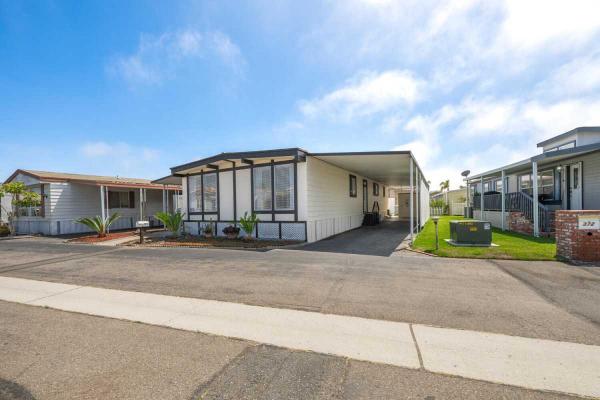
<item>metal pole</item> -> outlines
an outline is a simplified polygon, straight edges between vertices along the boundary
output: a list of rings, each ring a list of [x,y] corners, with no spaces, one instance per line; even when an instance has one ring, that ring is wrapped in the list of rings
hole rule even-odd
[[[101,209],[101,217],[103,221],[106,219],[105,200],[104,191],[105,193],[105,188],[102,184],[100,187],[100,191]]]
[[[409,204],[410,210],[410,239],[412,244],[414,232],[414,212],[413,208],[414,206],[413,191],[414,191],[413,160],[411,156],[409,164],[410,186]]]
[[[481,191],[480,196],[481,196],[480,203],[480,219],[483,220],[484,220],[484,180],[483,175],[480,180],[481,187]]]
[[[420,232],[420,227],[421,229],[420,222],[420,210],[421,204],[420,198],[421,194],[420,187],[420,173],[418,167],[416,170],[416,177],[417,205],[417,233]]]
[[[503,232],[505,229],[505,194],[507,189],[505,183],[505,170],[502,170],[501,173],[502,188],[501,195],[501,228]]]
[[[163,208],[163,212],[167,212],[166,196],[166,192],[163,185],[162,196],[163,205],[162,203]]]
[[[538,173],[537,162],[533,160],[532,165],[532,174],[533,196],[533,227],[535,237],[539,237],[540,232],[539,231],[539,212],[538,205],[539,207],[538,190]]]
[[[143,190],[141,187],[139,190],[139,207],[140,217],[140,221],[143,220]]]

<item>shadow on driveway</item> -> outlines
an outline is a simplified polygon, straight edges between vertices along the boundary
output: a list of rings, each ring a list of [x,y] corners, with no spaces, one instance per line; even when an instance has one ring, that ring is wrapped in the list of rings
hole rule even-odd
[[[394,221],[387,220],[376,226],[361,227],[326,239],[297,248],[295,250],[328,252],[380,256],[389,257],[399,245],[409,235],[409,223],[404,221]]]

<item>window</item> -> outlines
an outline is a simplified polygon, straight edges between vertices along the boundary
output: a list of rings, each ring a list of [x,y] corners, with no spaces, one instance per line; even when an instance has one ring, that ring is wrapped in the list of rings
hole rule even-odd
[[[199,174],[194,176],[188,176],[188,204],[189,212],[202,212],[202,198],[201,177]]]
[[[571,141],[564,144],[547,149],[545,152],[549,152],[554,151],[567,149],[576,147],[576,141]]]
[[[217,199],[217,177],[216,173],[211,173],[203,176],[203,194],[204,212],[217,212],[218,208]]]
[[[119,208],[135,208],[134,192],[122,192],[108,191],[108,207],[112,209]]]
[[[503,183],[501,179],[499,179],[494,182],[494,190],[498,192],[502,193],[503,185]]]
[[[544,196],[549,199],[554,199],[554,170],[547,170],[541,172],[538,178],[538,188],[539,186],[538,194]]]
[[[274,168],[275,209],[276,210],[285,211],[294,209],[294,171],[293,164],[284,164],[282,165],[275,165]]]
[[[254,210],[259,211],[271,211],[272,209],[271,175],[271,166],[266,166],[262,167],[253,168],[254,196]]]
[[[491,184],[492,186],[492,182],[490,181],[486,182],[484,182],[483,189],[484,194],[491,191],[492,189]]]
[[[373,195],[375,196],[379,196],[379,185],[377,183],[373,182]]]
[[[539,173],[538,178],[538,195],[543,195],[544,198],[549,199],[554,199],[554,170],[546,170]],[[533,196],[533,182],[531,174],[519,175],[519,190]]]
[[[357,180],[356,176],[353,175],[349,175],[349,196],[352,197],[357,197]]]
[[[385,188],[386,190],[385,186],[382,187],[383,191],[383,197],[387,196],[386,195],[386,191]]]

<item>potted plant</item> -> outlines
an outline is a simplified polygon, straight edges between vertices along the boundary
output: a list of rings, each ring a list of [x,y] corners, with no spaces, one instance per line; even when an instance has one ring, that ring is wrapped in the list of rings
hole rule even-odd
[[[252,238],[252,234],[254,230],[256,225],[259,221],[258,217],[253,212],[249,217],[246,212],[242,218],[240,218],[240,224],[242,228],[246,234],[245,239],[247,240],[251,240]]]
[[[205,238],[211,238],[213,235],[213,228],[212,223],[209,223],[205,225],[203,229],[203,233]]]
[[[227,237],[229,239],[236,239],[240,231],[240,228],[233,225],[228,225],[230,226],[226,226],[222,231]]]

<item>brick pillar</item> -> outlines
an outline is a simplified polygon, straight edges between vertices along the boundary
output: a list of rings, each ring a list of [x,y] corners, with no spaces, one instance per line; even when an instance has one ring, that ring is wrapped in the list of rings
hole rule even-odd
[[[579,229],[579,216],[600,216],[600,210],[560,210],[555,213],[557,256],[567,260],[589,262],[600,261],[600,229]]]

